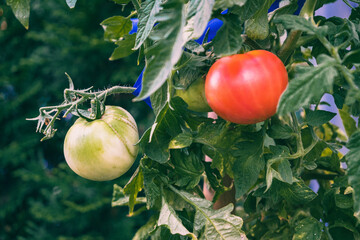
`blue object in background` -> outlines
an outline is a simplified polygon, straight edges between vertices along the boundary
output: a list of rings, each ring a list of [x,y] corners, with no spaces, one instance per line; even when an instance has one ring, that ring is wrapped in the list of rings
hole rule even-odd
[[[132,28],[130,32],[128,33],[131,34],[136,33],[138,29],[138,19],[136,18],[132,18],[130,19],[132,22]]]

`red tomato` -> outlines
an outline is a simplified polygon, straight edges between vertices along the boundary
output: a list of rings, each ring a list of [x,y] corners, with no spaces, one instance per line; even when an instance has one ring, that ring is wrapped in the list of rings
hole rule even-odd
[[[288,76],[284,65],[280,59],[272,53],[264,50],[255,50],[245,53],[221,58],[212,65],[206,77],[205,89],[205,93],[208,103],[215,113],[224,119],[239,124],[252,124],[263,121],[275,114],[280,97],[286,88],[288,83]]]

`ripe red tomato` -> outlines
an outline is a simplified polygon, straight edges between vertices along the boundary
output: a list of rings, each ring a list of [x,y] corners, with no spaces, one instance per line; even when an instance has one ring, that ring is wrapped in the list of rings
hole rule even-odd
[[[212,65],[206,77],[205,89],[205,93],[208,103],[215,113],[224,119],[239,124],[252,124],[263,121],[275,114],[280,97],[287,86],[288,82],[288,76],[284,65],[280,59],[272,53],[264,50],[255,50],[243,54],[239,54],[221,58]]]

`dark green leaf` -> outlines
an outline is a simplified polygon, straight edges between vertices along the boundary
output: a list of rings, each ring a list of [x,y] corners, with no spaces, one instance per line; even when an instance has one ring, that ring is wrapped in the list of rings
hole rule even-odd
[[[277,16],[273,19],[274,23],[279,23],[283,25],[285,29],[299,30],[303,32],[305,32],[309,34],[321,35],[325,35],[327,32],[327,26],[318,27],[312,24],[311,21],[305,19],[305,18],[298,16],[287,14],[283,15]]]
[[[218,9],[226,9],[235,6],[242,6],[247,2],[251,1],[252,0],[246,1],[248,0],[216,0],[214,8],[215,10]]]
[[[233,166],[234,178],[235,187],[236,191],[236,198],[240,197],[250,189],[256,182],[258,178],[260,171],[264,168],[265,164],[263,156],[263,143],[264,139],[263,132],[261,131],[253,134],[254,139],[251,141],[242,142],[237,145],[238,148],[236,152],[236,159]]]
[[[66,0],[66,2],[69,7],[70,8],[74,8],[76,4],[77,0]]]
[[[214,53],[219,57],[224,56],[231,55],[236,53],[241,49],[242,45],[242,38],[241,36],[242,32],[241,23],[237,15],[231,15],[224,18],[224,22],[222,26],[218,31],[216,35],[213,40]]]
[[[313,111],[309,109],[305,109],[306,115],[305,122],[306,120],[308,124],[314,126],[320,126],[330,121],[330,120],[336,116],[336,113],[326,111],[322,110],[317,110]]]
[[[199,156],[192,152],[187,154],[179,150],[176,150],[171,152],[172,157],[171,158],[172,163],[175,167],[174,170],[176,174],[177,178],[176,183],[177,186],[184,187],[188,189],[191,189],[198,185],[201,179],[203,173],[205,169],[203,164]]]
[[[293,235],[293,240],[320,240],[322,235],[323,228],[323,224],[319,222],[319,221],[312,217],[307,217],[296,223],[295,232],[294,237]]]
[[[126,195],[125,194],[124,189],[119,186],[115,184],[114,184],[113,188],[113,192],[112,207],[119,206],[129,206],[130,197]],[[140,198],[136,198],[133,204],[136,205],[134,204],[146,203],[146,198],[142,197],[138,197]]]
[[[157,224],[158,226],[162,226],[163,225],[167,227],[173,235],[178,234],[182,235],[183,236],[188,236],[194,238],[192,239],[196,239],[196,236],[192,233],[191,233],[185,228],[180,219],[175,211],[166,201],[164,197],[162,199],[162,206]]]
[[[192,144],[193,138],[191,133],[187,132],[183,133],[181,133],[171,140],[169,144],[169,149],[179,149],[183,148],[188,147]]]
[[[107,19],[100,23],[104,30],[104,36],[105,40],[112,41],[120,41],[122,37],[126,36],[131,30],[132,28],[132,23],[130,19],[120,16],[114,16]]]
[[[347,145],[347,147],[350,151],[346,154],[346,158],[348,162],[348,172],[347,170],[349,184],[353,187],[354,191],[353,195],[354,201],[354,210],[358,219],[360,216],[360,131],[358,130],[353,134],[352,134]]]
[[[267,37],[269,33],[268,14],[268,10],[271,5],[274,1],[275,0],[265,0],[261,8],[259,8],[253,16],[245,22],[245,32],[251,39],[255,39],[263,40]]]
[[[276,188],[279,193],[285,200],[291,204],[296,205],[306,204],[316,198],[317,194],[310,188],[301,180],[299,180],[290,185],[286,183],[284,183],[277,181]]]
[[[134,49],[138,49],[144,42],[148,37],[156,22],[156,13],[157,15],[160,9],[161,0],[148,0],[143,2],[142,1],[141,7],[138,14],[139,16],[138,29],[135,42]]]
[[[282,115],[293,111],[297,111],[299,108],[307,105],[313,101],[318,101],[325,92],[329,92],[332,90],[334,79],[337,75],[337,71],[334,66],[335,64],[335,60],[325,55],[320,55],[318,61],[322,63],[315,67],[296,66],[297,75],[291,80],[287,88],[281,97],[278,108],[278,113]]]
[[[156,215],[153,215],[146,224],[140,227],[137,231],[135,235],[132,240],[146,240],[149,238],[150,234],[154,229],[155,231],[157,220],[155,216]]]
[[[343,64],[359,64],[360,62],[360,49],[356,49],[358,50],[351,51],[346,54],[343,59]]]
[[[124,193],[129,196],[129,216],[133,215],[134,207],[135,206],[138,193],[142,190],[143,186],[143,182],[144,178],[142,172],[142,170],[138,167],[136,171],[134,173],[132,177],[129,181],[124,188]]]
[[[352,208],[354,203],[354,201],[352,195],[353,194],[342,195],[344,194],[336,194],[335,197],[335,202],[336,206],[343,209]]]
[[[140,162],[140,166],[143,173],[144,181],[144,188],[146,196],[147,203],[147,207],[150,208],[157,206],[161,204],[161,187],[157,181],[155,181],[159,178],[160,174],[159,170],[152,168],[151,167],[151,160],[148,158],[144,157]]]
[[[131,1],[129,0],[111,0],[114,2],[118,4],[126,4]]]
[[[109,60],[115,60],[126,57],[130,55],[135,51],[133,50],[132,49],[133,45],[134,45],[136,34],[130,34],[132,35],[127,35],[122,38],[125,38],[121,40],[116,42],[116,46],[117,44],[118,46],[113,52]]]
[[[165,83],[155,92],[150,96],[151,104],[152,107],[155,114],[156,115],[158,115],[160,111],[164,108],[165,104],[169,102],[168,86],[167,83]]]
[[[288,125],[276,124],[274,125],[272,125],[270,129],[267,132],[267,133],[271,138],[278,139],[287,139],[293,136],[293,130]]]
[[[186,16],[182,14],[185,10],[185,6],[181,0],[170,0],[162,5],[163,9],[156,16],[159,23],[153,31],[150,38],[157,43],[146,49],[145,53],[146,57],[146,68],[144,72],[142,84],[142,90],[136,100],[142,100],[149,96],[161,87],[170,75],[173,67],[179,60],[182,54],[184,44],[187,42],[183,34],[185,30]]]
[[[30,6],[30,0],[6,0],[7,6],[8,4],[11,8],[15,16],[26,29],[30,28],[29,27]]]
[[[198,225],[193,226],[197,230],[205,227],[202,238],[207,239],[234,240],[239,240],[246,239],[245,235],[241,228],[243,224],[243,220],[239,217],[231,214],[232,209],[233,211],[234,205],[230,204],[218,210],[214,210],[211,208],[212,204],[210,201],[200,198],[193,194],[190,194],[184,191],[178,190],[173,187],[169,187],[173,191],[195,208],[196,212],[195,221]]]
[[[356,122],[351,116],[349,112],[350,109],[349,108],[347,105],[343,105],[343,108],[338,110],[343,123],[346,133],[348,137],[352,135],[356,130]]]
[[[241,22],[244,22],[250,18],[263,6],[264,2],[264,0],[249,0],[243,5],[242,6],[238,5],[234,5],[230,11],[231,11],[231,13],[238,15],[240,18]]]

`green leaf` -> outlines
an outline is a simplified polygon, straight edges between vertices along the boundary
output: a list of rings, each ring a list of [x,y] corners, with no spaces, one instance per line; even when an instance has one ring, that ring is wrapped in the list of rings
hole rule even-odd
[[[142,100],[149,96],[161,87],[166,80],[170,76],[173,67],[179,60],[182,54],[184,44],[187,42],[183,35],[185,28],[186,21],[185,6],[181,0],[170,0],[162,5],[163,9],[156,16],[159,23],[149,37],[156,43],[145,50],[146,61],[146,66],[143,77],[142,86],[142,90],[136,100]]]
[[[216,0],[214,8],[215,10],[220,9],[226,9],[235,6],[242,6],[247,2],[249,1],[245,0]],[[250,1],[252,0],[248,0]]]
[[[190,0],[188,4],[189,8],[188,18],[189,16],[190,18],[186,27],[186,28],[190,30],[189,32],[190,34],[189,39],[197,39],[202,35],[206,28],[211,16],[215,0]]]
[[[136,34],[130,34],[132,35],[128,35],[124,36],[122,40],[116,42],[115,44],[119,46],[113,51],[113,52],[110,58],[108,59],[111,60],[111,61],[126,57],[130,55],[135,51],[133,50],[132,49],[133,44],[134,45]]]
[[[263,40],[267,37],[269,33],[268,15],[268,10],[271,5],[274,1],[275,0],[266,0],[261,8],[259,8],[253,16],[245,22],[245,32],[251,39],[255,39]]]
[[[336,116],[336,113],[326,111],[322,110],[317,110],[313,111],[309,109],[305,109],[306,115],[305,122],[306,120],[308,124],[314,126],[320,126],[330,121],[330,120]]]
[[[312,217],[307,217],[298,222],[296,222],[295,233],[292,239],[295,240],[320,240],[322,235],[323,228],[323,224],[319,222],[319,221]]]
[[[70,8],[74,8],[77,1],[78,0],[66,0],[66,2],[69,7]]]
[[[176,186],[184,187],[188,189],[192,189],[198,185],[200,181],[205,168],[201,160],[198,155],[193,152],[187,153],[183,152],[179,150],[171,151],[172,158],[171,156],[171,161],[174,167],[174,173],[176,181]]]
[[[280,181],[285,182],[289,184],[293,184],[293,176],[291,166],[289,161],[286,157],[290,156],[290,153],[288,148],[287,147],[279,146],[270,146],[270,150],[274,153],[271,159],[267,160],[267,166],[266,179],[267,187],[265,191],[267,191],[271,186],[274,177]]]
[[[346,54],[343,59],[343,63],[344,65],[349,64],[359,64],[360,62],[360,49],[356,49],[358,50],[351,51]]]
[[[104,39],[110,41],[116,41],[114,42],[120,41],[122,37],[126,36],[131,31],[132,27],[132,23],[130,19],[120,16],[114,16],[107,19],[100,23],[104,30]]]
[[[240,18],[241,22],[244,22],[253,16],[257,11],[263,7],[264,1],[265,0],[249,0],[243,5],[234,5],[231,10],[231,13],[238,15]]]
[[[188,132],[184,132],[186,133],[181,133],[171,140],[169,144],[169,149],[179,149],[183,148],[188,147],[192,144],[193,140],[192,134]]]
[[[270,129],[267,132],[268,136],[275,139],[287,139],[293,136],[294,133],[291,127],[287,125],[284,125],[279,123],[279,124],[272,125]]]
[[[241,36],[242,32],[241,23],[239,18],[235,15],[225,16],[224,18],[222,27],[218,31],[212,42],[213,42],[214,52],[219,57],[231,55],[237,53],[241,49],[243,41]]]
[[[130,0],[111,0],[117,4],[126,4],[130,2]]]
[[[339,114],[342,120],[346,133],[348,137],[352,135],[356,130],[356,122],[351,116],[349,112],[350,109],[349,108],[347,105],[343,105],[343,108],[341,109],[339,109]]]
[[[141,159],[140,164],[141,169],[143,173],[144,181],[144,187],[146,198],[147,205],[148,209],[161,204],[161,187],[156,180],[158,179],[160,175],[160,171],[158,169],[154,169],[151,165],[152,165],[152,161],[149,158],[145,157]]]
[[[164,108],[165,104],[169,102],[171,100],[169,99],[170,95],[168,92],[168,85],[169,84],[165,83],[155,92],[150,96],[151,104],[152,107],[155,114],[156,115],[158,115],[160,111]]]
[[[273,23],[279,23],[283,25],[285,29],[299,30],[303,32],[305,32],[309,34],[322,35],[326,35],[327,31],[327,26],[324,26],[318,27],[312,24],[312,22],[302,17],[288,14],[283,14],[285,15],[280,15],[275,17],[273,21],[275,22]]]
[[[147,240],[149,237],[152,231],[155,230],[157,222],[155,215],[151,216],[147,223],[142,226],[138,229],[136,233],[132,239],[133,240]]]
[[[134,207],[135,206],[138,193],[142,190],[143,186],[143,178],[142,170],[138,167],[129,181],[124,188],[124,193],[129,196],[129,216],[133,215]]]
[[[348,176],[348,181],[354,190],[353,196],[354,202],[354,210],[359,220],[360,216],[360,131],[358,130],[353,134],[352,134],[347,145],[347,147],[350,151],[346,154],[347,164],[348,162],[348,168],[347,172]]]
[[[254,139],[251,141],[242,142],[237,144],[236,159],[233,166],[234,178],[235,187],[236,191],[236,198],[240,197],[248,191],[256,182],[259,176],[260,171],[264,168],[265,164],[263,156],[263,144],[264,138],[263,133],[262,131],[254,133],[252,135]]]
[[[232,209],[233,211],[234,205],[230,204],[218,210],[212,210],[212,203],[206,199],[200,198],[193,194],[188,193],[184,191],[178,190],[171,186],[168,187],[177,194],[183,199],[195,208],[196,212],[195,219],[195,223],[198,224],[193,227],[198,230],[204,227],[203,235],[201,239],[205,239],[236,240],[246,239],[245,235],[241,228],[243,224],[243,220],[239,217],[231,214]]]
[[[166,201],[164,197],[162,199],[162,206],[157,224],[158,226],[162,226],[163,225],[167,227],[173,235],[178,234],[182,235],[183,236],[188,236],[192,238],[193,239],[197,239],[195,235],[187,230],[182,223],[180,219],[177,215],[175,211]]]
[[[7,6],[8,4],[11,8],[15,16],[26,29],[30,28],[29,27],[30,6],[30,0],[6,0]]]
[[[345,194],[347,195],[339,194],[335,194],[335,202],[336,206],[343,209],[352,208],[354,203],[354,201],[352,195],[353,194]]]
[[[113,189],[112,207],[119,206],[129,206],[130,197],[126,195],[125,194],[124,189],[119,186],[116,184],[114,184]],[[146,203],[146,198],[142,197],[138,197],[140,198],[136,198],[134,202],[134,206],[136,204]]]
[[[160,10],[160,8],[161,0],[145,0],[147,1],[142,2],[139,10],[138,17],[139,15],[138,28],[135,44],[134,47],[135,50],[139,48],[144,42],[148,37],[156,22],[156,15]]]
[[[275,189],[285,200],[291,204],[296,205],[306,204],[316,198],[317,194],[310,188],[301,180],[298,180],[291,185],[289,184],[278,181],[276,181],[276,185]]]
[[[290,81],[288,87],[282,95],[278,107],[278,113],[282,115],[286,114],[286,113],[298,110],[300,108],[320,99],[325,92],[329,92],[332,90],[334,79],[337,75],[337,71],[334,66],[336,62],[335,60],[325,55],[320,55],[318,61],[322,63],[315,67],[303,66],[296,66],[297,75]]]

